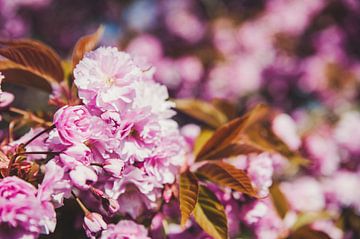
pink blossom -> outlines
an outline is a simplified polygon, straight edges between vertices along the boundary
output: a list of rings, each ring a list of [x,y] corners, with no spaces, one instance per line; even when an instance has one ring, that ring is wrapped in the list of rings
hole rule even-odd
[[[158,38],[148,34],[142,34],[133,39],[127,47],[127,52],[128,52],[136,58],[145,58],[145,61],[147,61],[152,64],[154,64],[158,61],[163,57],[163,51],[161,43]]]
[[[255,202],[250,204],[243,207],[242,210],[242,214],[243,219],[246,224],[251,225],[258,223],[261,219],[262,218],[268,213],[269,209],[267,205],[264,202],[258,201]]]
[[[291,150],[296,150],[300,147],[301,143],[301,141],[296,131],[296,125],[294,121],[289,115],[285,114],[278,114],[274,119],[272,123],[272,128],[275,134],[289,146]]]
[[[178,70],[184,82],[184,84],[194,83],[198,83],[203,75],[204,71],[203,66],[201,62],[197,57],[188,55],[190,56],[185,56],[181,58],[177,59],[176,64],[178,68]]]
[[[16,198],[23,199],[32,196],[36,194],[36,188],[32,185],[21,179],[17,177],[13,176],[14,177],[6,177],[0,181],[1,186],[0,189],[0,197],[3,199],[9,200],[13,200],[18,199]]]
[[[94,238],[99,235],[100,235],[101,231],[107,228],[107,225],[100,214],[92,212],[88,213],[87,213],[84,218],[83,228],[84,228],[86,233],[89,238]]]
[[[66,145],[70,145],[76,143],[80,143],[84,142],[90,138],[91,134],[91,116],[88,110],[84,106],[78,105],[76,106],[65,106],[61,108],[55,113],[54,118],[54,124],[55,124],[59,134],[61,142]]]
[[[177,10],[169,11],[166,15],[165,22],[169,30],[176,35],[187,41],[191,43],[195,43],[201,40],[205,32],[204,25],[197,16],[192,14],[188,11],[184,9],[185,10],[175,9]]]
[[[168,100],[169,96],[166,86],[156,83],[152,81],[142,81],[140,82],[136,82],[134,85],[136,92],[136,97],[134,98],[133,107],[139,109],[149,108],[150,112],[156,115],[157,118],[162,119],[166,119],[171,117],[175,115],[175,111],[171,108],[175,108],[175,103]]]
[[[0,234],[1,238],[23,238],[27,236],[27,238],[36,238],[41,233],[48,233],[54,230],[56,221],[55,212],[53,206],[49,203],[40,201],[36,196],[37,191],[35,187],[19,178],[14,176],[0,179]]]
[[[337,123],[334,134],[335,140],[342,146],[349,150],[351,153],[358,154],[360,153],[360,128],[358,127],[360,123],[360,113],[355,111],[351,111],[344,113],[341,117],[340,121]]]
[[[78,165],[80,166],[76,166],[75,169],[70,172],[69,176],[71,180],[72,183],[77,187],[85,190],[89,188],[90,184],[91,184],[97,181],[98,178],[96,173],[90,168],[82,165]]]
[[[331,177],[327,178],[323,180],[323,186],[325,193],[325,195],[331,206],[335,206],[336,208],[345,207],[351,207],[355,208],[360,213],[360,192],[358,188],[360,180],[360,174],[356,172],[351,172],[342,170],[337,172]]]
[[[104,163],[103,167],[105,171],[112,175],[114,177],[120,177],[122,176],[122,172],[124,167],[124,161],[123,161],[119,159],[107,159]]]
[[[309,157],[312,162],[312,168],[317,172],[324,175],[330,175],[335,172],[338,168],[341,160],[338,147],[334,139],[330,130],[326,128],[322,128],[305,137],[304,145],[306,150],[309,155]]]
[[[325,207],[325,199],[323,190],[320,183],[315,179],[308,176],[304,176],[299,178],[292,182],[282,182],[280,186],[282,190],[289,202],[291,206],[294,210],[305,212],[322,211]],[[302,199],[306,198],[306,200]]]
[[[132,219],[136,219],[142,215],[150,210],[155,210],[156,208],[156,204],[148,199],[148,195],[144,195],[139,191],[134,188],[130,188],[135,186],[133,185],[129,185],[127,189],[124,193],[119,196],[118,201],[120,206],[119,211],[122,215],[127,215],[131,217]]]
[[[181,85],[182,81],[180,74],[178,71],[175,60],[167,57],[164,57],[163,59],[156,64],[156,69],[155,76],[154,76],[157,81],[167,86],[169,89],[174,90],[178,89]]]
[[[65,168],[74,169],[76,166],[81,165],[89,166],[92,161],[92,155],[90,150],[85,144],[79,143],[78,144],[72,145],[69,147],[58,156],[59,160]]]
[[[76,67],[74,71],[75,83],[78,89],[79,95],[85,105],[102,109],[113,109],[117,110],[121,109],[131,102],[134,95],[134,91],[130,84],[142,78],[142,71],[135,65],[130,56],[126,53],[118,51],[116,48],[106,47],[100,47],[94,51],[87,53],[85,57],[80,62]]]
[[[190,148],[192,149],[195,145],[196,140],[199,135],[200,135],[201,131],[201,127],[195,124],[186,124],[188,125],[184,125],[180,130],[182,136],[184,137],[185,141]]]
[[[272,178],[273,170],[272,161],[270,155],[266,153],[262,153],[262,154],[255,156],[250,157],[248,160],[248,165],[247,172],[252,181],[253,184],[258,191],[259,197],[263,197],[267,195],[269,191],[269,188],[272,184]]]
[[[8,106],[14,101],[15,97],[12,93],[6,92],[0,92],[0,108],[3,109],[1,108],[6,108]]]
[[[332,221],[328,220],[319,220],[315,222],[314,222],[311,226],[313,229],[325,232],[327,234],[333,239],[342,239],[344,238],[344,234],[342,230],[333,223]]]
[[[1,88],[2,82],[3,79],[5,78],[1,72],[0,73],[0,109],[2,108],[6,108],[8,106],[13,102],[14,98],[15,98],[13,94],[7,92],[3,92]]]
[[[268,198],[261,201],[256,202],[244,207],[242,212],[241,217],[245,219],[252,229],[255,235],[255,238],[260,239],[275,239],[279,237],[286,237],[287,233],[287,228],[283,220],[279,217],[277,213],[273,207],[270,200]]]
[[[64,169],[59,166],[52,160],[46,164],[45,169],[45,175],[41,183],[38,187],[38,191],[37,196],[41,201],[51,201],[57,206],[63,206],[63,198],[68,198],[70,195],[70,184],[69,180],[65,179]]]
[[[148,232],[144,226],[142,225],[136,224],[135,222],[128,220],[121,220],[118,224],[114,225],[115,224],[109,224],[107,229],[103,231],[103,232],[100,238],[103,239],[150,239],[150,237],[148,237]]]

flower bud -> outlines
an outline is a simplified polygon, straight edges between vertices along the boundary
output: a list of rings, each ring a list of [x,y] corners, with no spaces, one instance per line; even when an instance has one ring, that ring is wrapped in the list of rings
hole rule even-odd
[[[112,214],[116,213],[119,210],[120,206],[117,200],[107,197],[108,198],[103,198],[102,202],[105,209],[111,213]]]
[[[69,175],[72,182],[75,186],[81,189],[85,189],[84,190],[88,189],[90,184],[97,181],[97,176],[95,172],[90,168],[82,165],[80,165],[76,167],[75,170],[72,170]]]
[[[101,215],[97,213],[92,212],[87,214],[86,214],[84,218],[83,228],[84,228],[86,233],[89,238],[98,236],[101,232],[102,230],[107,229],[107,225],[105,221],[103,219]]]

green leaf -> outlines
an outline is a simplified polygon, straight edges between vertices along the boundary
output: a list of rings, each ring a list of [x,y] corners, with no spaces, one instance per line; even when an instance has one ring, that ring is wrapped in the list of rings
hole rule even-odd
[[[203,230],[215,239],[224,239],[228,238],[227,218],[226,217],[223,205],[219,202],[215,195],[208,189],[200,184],[199,191],[198,201],[195,207],[193,214],[196,221],[200,226]]]
[[[220,161],[216,161],[212,162],[208,162],[197,170],[196,173],[199,177],[204,178],[214,183],[224,187],[229,187],[234,190],[247,194],[254,197],[258,197],[256,191],[253,187],[250,179],[244,171],[240,169],[238,169],[231,165],[227,163]]]
[[[228,120],[227,116],[213,105],[207,102],[201,100],[195,99],[178,99],[173,101],[176,103],[176,109],[205,124],[215,129],[217,128],[228,121]]]
[[[181,221],[181,225],[184,225],[189,218],[194,209],[198,199],[199,187],[197,178],[189,171],[186,171],[180,175],[180,192],[179,197],[180,201]]]
[[[26,40],[0,41],[0,55],[6,58],[8,60],[0,60],[0,70],[4,73],[6,81],[35,87],[46,91],[51,92],[51,85],[61,82],[64,78],[64,74],[59,56],[49,47],[44,44],[37,41],[24,39]]]
[[[72,64],[74,68],[84,56],[86,52],[93,50],[93,49],[98,43],[102,36],[104,31],[104,27],[100,26],[97,30],[97,31],[91,34],[81,37],[77,42],[74,48],[72,55]]]
[[[274,182],[270,188],[270,195],[274,206],[278,214],[281,218],[284,218],[289,210],[290,207],[288,202],[285,196],[280,189],[279,184]]]

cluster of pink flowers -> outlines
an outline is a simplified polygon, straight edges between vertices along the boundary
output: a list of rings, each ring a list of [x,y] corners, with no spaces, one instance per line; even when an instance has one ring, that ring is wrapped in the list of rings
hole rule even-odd
[[[171,118],[175,112],[170,108],[175,105],[167,100],[168,96],[167,89],[163,86],[154,82],[150,76],[134,63],[130,55],[110,47],[102,47],[87,54],[76,67],[74,71],[75,83],[78,89],[78,94],[84,105],[64,106],[57,111],[54,116],[55,129],[51,132],[47,142],[52,150],[61,152],[54,160],[68,173],[71,184],[81,191],[83,190],[98,197],[98,203],[103,202],[103,210],[112,215],[118,213],[131,216],[134,220],[147,210],[155,209],[161,196],[164,185],[174,183],[183,159],[182,139],[179,133],[177,125]]]
[[[40,184],[37,188],[16,176],[12,176],[6,177],[0,180],[0,234],[1,238],[38,238],[40,233],[47,234],[54,231],[56,224],[56,218],[55,207],[62,205],[62,200],[64,196],[69,193],[70,186],[67,180],[64,180],[64,170],[53,162],[49,162],[45,168],[45,176]]]
[[[82,198],[81,206],[85,207],[84,227],[88,236],[92,238],[101,234],[102,230],[106,229],[100,238],[132,238],[148,238],[146,228],[129,221],[122,221],[117,225],[107,225],[103,217],[109,218],[119,215],[136,219],[145,213],[157,210],[162,200],[164,186],[173,184],[184,160],[184,143],[176,122],[170,118],[176,113],[171,109],[175,104],[169,101],[166,87],[153,81],[152,76],[137,66],[130,55],[110,47],[102,47],[87,54],[74,69],[74,78],[82,105],[66,105],[57,110],[54,116],[54,127],[48,134],[41,128],[33,129],[21,138],[3,147],[5,154],[16,153],[19,147],[26,144],[25,153],[38,152],[41,153],[27,156],[28,162],[42,160],[48,151],[56,156],[46,164],[45,176],[38,189],[17,177],[6,177],[0,181],[1,185],[0,229],[1,233],[17,233],[21,236],[30,235],[34,238],[41,233],[48,233],[54,230],[56,222],[55,206],[61,206],[64,198],[71,197],[71,191],[75,197]],[[22,231],[13,229],[22,227]]]

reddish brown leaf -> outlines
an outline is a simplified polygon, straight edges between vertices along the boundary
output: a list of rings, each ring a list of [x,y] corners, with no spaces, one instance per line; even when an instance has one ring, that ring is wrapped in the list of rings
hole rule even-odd
[[[326,233],[321,231],[315,230],[308,226],[304,226],[291,233],[288,239],[331,239],[331,237],[327,234]]]
[[[211,101],[211,104],[222,112],[226,115],[229,120],[234,119],[236,116],[237,111],[236,106],[232,102],[222,99],[221,99],[216,98]]]
[[[181,225],[184,225],[189,218],[194,209],[197,202],[199,190],[198,180],[197,179],[191,172],[187,171],[180,175],[180,201],[181,221]]]
[[[207,102],[201,100],[195,99],[177,99],[176,101],[175,99],[176,107],[179,111],[180,111],[201,122],[212,128],[217,128],[228,121],[228,119],[224,113],[211,104]]]
[[[271,125],[272,113],[268,107],[264,105],[259,105],[242,117],[241,118],[237,118],[224,125],[217,130],[200,151],[195,161],[208,160],[214,160],[234,156],[241,154],[247,154],[253,152],[260,152],[264,151],[271,152],[276,152],[281,154],[288,158],[300,161],[302,160],[301,156],[297,153],[290,150],[271,130]]]
[[[28,86],[36,87],[47,91],[51,91],[51,84],[62,82],[64,75],[59,56],[49,47],[37,41],[29,40],[15,40],[13,41],[0,41],[1,48],[0,49],[0,55],[6,58],[6,59],[0,61],[0,69],[4,74],[6,78],[4,79],[11,82],[24,84]]]
[[[247,137],[243,133],[250,123],[255,122],[260,118],[262,118],[266,112],[266,106],[260,105],[250,112],[241,118],[237,118],[224,125],[217,130],[215,132],[200,151],[196,159],[197,161],[206,160],[220,159],[237,155],[242,153],[259,152],[261,151],[256,144],[252,145],[248,143],[249,141]]]
[[[86,52],[93,50],[93,49],[98,43],[102,36],[104,31],[104,27],[100,26],[97,30],[97,31],[91,34],[84,36],[78,40],[74,48],[72,56],[72,64],[74,68],[84,56]]]
[[[215,239],[228,239],[228,233],[227,220],[223,205],[219,202],[215,195],[208,189],[206,187],[199,185],[199,192],[198,201],[195,207],[194,212],[194,217],[196,221],[200,226],[203,230]]]
[[[253,187],[250,179],[245,172],[245,171],[238,169],[231,165],[225,162],[219,161],[212,161],[214,162],[209,162],[199,168],[196,173],[200,178],[204,178],[214,183],[224,187],[228,187],[239,192],[247,194],[251,196],[257,197],[256,191]]]

